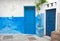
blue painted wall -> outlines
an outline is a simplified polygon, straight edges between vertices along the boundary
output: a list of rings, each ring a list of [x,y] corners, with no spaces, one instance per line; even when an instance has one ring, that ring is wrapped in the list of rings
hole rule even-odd
[[[25,13],[27,13],[26,16],[24,15],[24,17],[0,17],[0,34],[20,34],[20,33],[24,33],[24,34],[36,34],[36,27],[35,27],[36,25],[35,25],[35,7],[34,6],[29,6],[29,8],[27,7],[28,10],[27,10],[27,12],[26,12],[26,10],[25,10]],[[28,22],[27,24],[24,24],[25,22]],[[26,16],[27,16],[27,17]],[[26,18],[25,18],[26,17]],[[32,18],[33,18],[33,19]],[[28,25],[29,24],[29,25]],[[28,27],[28,28],[27,28]]]
[[[42,14],[37,15],[36,20],[36,34],[41,37],[44,35],[44,13],[40,13]]]
[[[24,33],[24,17],[0,17],[0,34],[21,34],[21,33]],[[38,24],[40,22],[41,25],[42,25],[42,29],[40,30],[40,29],[38,29],[38,27],[36,29],[38,31],[38,36],[43,36],[43,33],[44,33],[44,15],[43,14],[38,15],[41,17],[42,21],[38,19],[38,16],[36,17],[36,24]],[[36,26],[37,26],[37,25]]]
[[[0,17],[0,34],[19,34],[25,32],[23,30],[24,22],[24,18],[22,17]]]

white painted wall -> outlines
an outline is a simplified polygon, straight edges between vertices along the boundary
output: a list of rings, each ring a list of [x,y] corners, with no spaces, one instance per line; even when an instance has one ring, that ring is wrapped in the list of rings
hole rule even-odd
[[[57,0],[57,30],[60,31],[60,0]]]
[[[0,0],[0,17],[13,17],[11,16],[19,17],[24,17],[24,6],[33,6],[34,5],[34,1],[30,0]]]

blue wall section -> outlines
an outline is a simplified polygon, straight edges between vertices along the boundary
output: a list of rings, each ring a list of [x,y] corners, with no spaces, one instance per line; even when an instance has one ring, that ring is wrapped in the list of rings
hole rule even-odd
[[[0,17],[0,34],[19,34],[24,33],[24,17]],[[43,36],[44,32],[44,14],[40,14],[39,17],[40,15],[41,20],[38,19],[38,15],[36,18],[36,23],[37,25],[40,21],[40,25],[41,25],[43,26],[39,29],[37,28],[40,28],[36,25],[38,27],[34,28],[37,30],[38,34],[38,36]]]
[[[41,37],[44,35],[44,13],[42,13],[36,17],[36,34]]]
[[[0,34],[20,34],[22,32],[23,34],[24,30],[23,32],[24,28],[23,30],[24,22],[24,18],[22,17],[0,17]]]

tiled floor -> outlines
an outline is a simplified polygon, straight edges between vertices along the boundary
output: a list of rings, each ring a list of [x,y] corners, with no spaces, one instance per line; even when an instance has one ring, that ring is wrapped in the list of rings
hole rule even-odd
[[[50,38],[43,37],[39,37],[35,35],[13,35],[13,38],[9,37],[11,36],[7,37],[5,35],[5,39],[1,39],[0,41],[50,41]]]

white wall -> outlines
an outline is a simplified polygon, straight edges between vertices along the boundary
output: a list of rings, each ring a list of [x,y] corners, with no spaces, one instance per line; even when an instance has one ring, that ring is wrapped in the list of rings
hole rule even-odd
[[[60,0],[57,0],[57,30],[60,31]]]
[[[57,0],[57,13],[60,13],[60,0]]]
[[[51,9],[56,8],[57,5],[54,3],[58,1],[56,0],[52,0],[54,1],[50,0],[47,0],[47,2],[41,6],[41,8],[40,13],[44,12],[45,13],[44,11],[48,9]],[[51,3],[53,3],[54,6],[51,7]],[[49,4],[49,7],[47,7],[47,4]]]
[[[0,0],[0,17],[9,17],[13,16],[18,17],[23,17],[24,15],[24,6],[33,6],[34,5],[34,1],[30,0],[29,1],[27,0]]]

